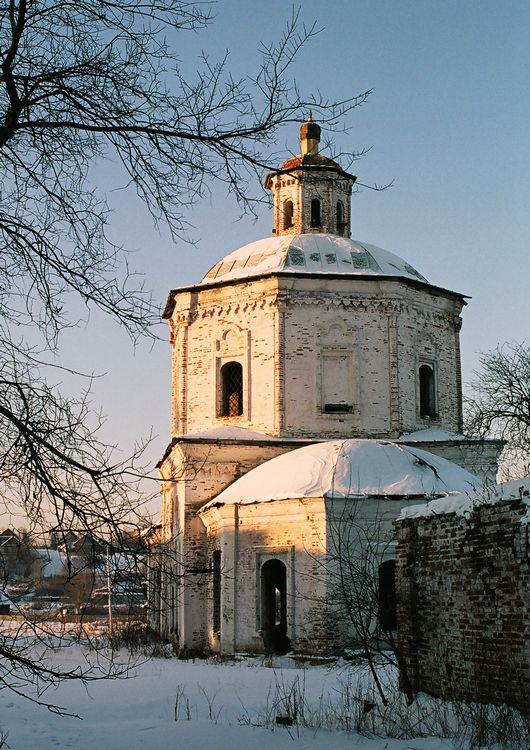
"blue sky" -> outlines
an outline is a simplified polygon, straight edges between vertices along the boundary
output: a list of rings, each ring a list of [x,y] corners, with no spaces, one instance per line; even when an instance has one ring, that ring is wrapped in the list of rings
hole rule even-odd
[[[353,197],[352,238],[375,244],[401,255],[434,284],[472,296],[464,313],[462,348],[464,380],[468,381],[478,363],[478,354],[504,341],[530,339],[530,4],[527,0],[495,2],[488,0],[327,0],[305,0],[301,15],[308,25],[315,21],[322,31],[303,52],[293,70],[303,92],[319,91],[334,99],[374,89],[367,104],[349,114],[344,123],[349,131],[337,140],[344,151],[372,147],[354,170],[363,183],[395,181],[392,188],[382,194],[367,189]],[[88,325],[65,336],[62,356],[74,366],[108,375],[94,383],[94,400],[108,416],[103,434],[126,451],[135,439],[152,431],[157,435],[150,454],[156,461],[169,441],[170,387],[170,351],[164,328],[159,331],[164,340],[151,347],[142,343],[134,350],[124,334],[95,314]],[[111,194],[114,213],[111,226],[112,236],[133,252],[130,263],[145,275],[145,281],[163,305],[169,288],[195,282],[223,255],[241,245],[271,233],[271,214],[264,205],[257,220],[238,219],[239,211],[223,189],[216,186],[211,196],[188,213],[199,244],[172,243],[163,229],[158,232],[130,194]],[[291,6],[278,0],[222,0],[212,6],[217,17],[206,31],[178,35],[178,48],[184,65],[192,70],[202,49],[216,59],[228,48],[231,68],[240,76],[257,68],[259,43],[278,39],[290,15]],[[297,152],[297,127],[280,133],[278,151]],[[103,186],[114,184],[112,163],[99,165],[96,175]]]

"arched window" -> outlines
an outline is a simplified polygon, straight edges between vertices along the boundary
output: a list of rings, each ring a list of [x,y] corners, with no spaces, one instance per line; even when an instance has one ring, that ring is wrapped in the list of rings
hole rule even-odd
[[[435,383],[435,375],[433,365],[423,364],[419,367],[419,384],[420,406],[420,418],[433,418],[437,417],[436,410]]]
[[[321,227],[321,201],[317,198],[311,199],[311,218],[310,225],[312,228],[316,228]]]
[[[336,225],[338,234],[343,234],[345,228],[344,211],[344,207],[343,202],[339,200],[336,206]]]
[[[243,369],[241,364],[237,362],[228,362],[221,367],[221,411],[220,416],[231,417],[243,415]]]
[[[382,563],[379,567],[379,579],[378,583],[379,603],[379,625],[382,630],[386,631],[395,630],[397,626],[396,597],[395,572],[396,563],[395,560],[389,560]]]
[[[293,204],[292,200],[287,200],[284,202],[283,213],[284,225],[284,229],[290,229],[293,225],[293,211],[294,213]]]

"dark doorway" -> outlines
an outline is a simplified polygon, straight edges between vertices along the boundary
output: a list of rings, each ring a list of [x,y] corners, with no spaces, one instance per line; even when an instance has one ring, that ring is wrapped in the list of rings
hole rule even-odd
[[[396,598],[395,571],[396,564],[395,560],[389,560],[379,565],[379,622],[380,628],[384,631],[396,630],[397,625]]]
[[[263,564],[260,571],[261,595],[261,630],[264,643],[265,653],[286,654],[291,648],[290,642],[287,636],[287,573],[285,564],[279,559],[271,559]]]

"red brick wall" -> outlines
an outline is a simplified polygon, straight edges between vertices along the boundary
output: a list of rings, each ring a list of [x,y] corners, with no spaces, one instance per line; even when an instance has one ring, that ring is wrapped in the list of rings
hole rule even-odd
[[[398,542],[396,571],[399,641],[414,690],[423,691],[440,697],[508,704],[530,714],[530,580],[529,525],[520,522],[528,507],[518,499],[477,507],[469,518],[448,514],[397,521],[396,525]]]

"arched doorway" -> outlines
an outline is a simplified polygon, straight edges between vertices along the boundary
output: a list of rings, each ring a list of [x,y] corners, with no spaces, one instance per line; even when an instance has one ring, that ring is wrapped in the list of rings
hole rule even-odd
[[[261,617],[261,631],[264,643],[265,652],[284,654],[290,650],[291,646],[287,634],[287,571],[286,566],[280,559],[270,559],[262,565],[260,573],[260,583],[261,599],[260,603]]]

